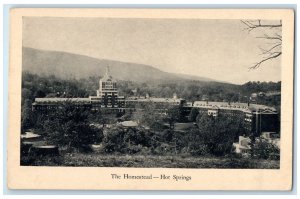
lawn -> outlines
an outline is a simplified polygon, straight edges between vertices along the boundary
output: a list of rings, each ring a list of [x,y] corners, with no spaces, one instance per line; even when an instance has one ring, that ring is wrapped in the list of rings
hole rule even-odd
[[[178,157],[170,156],[155,156],[149,155],[145,156],[139,155],[106,155],[94,153],[89,154],[81,153],[74,153],[70,154],[67,154],[63,156],[51,158],[48,157],[40,158],[29,165],[57,166],[65,166],[88,167],[133,167],[156,168],[244,168],[267,169],[279,169],[279,161],[273,160],[262,160],[242,158],[209,157],[188,157],[176,156]]]

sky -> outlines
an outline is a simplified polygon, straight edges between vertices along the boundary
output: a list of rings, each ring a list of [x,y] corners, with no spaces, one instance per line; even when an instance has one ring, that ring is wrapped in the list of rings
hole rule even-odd
[[[101,59],[106,59],[150,65],[166,72],[179,73],[211,78],[216,80],[240,84],[250,81],[281,81],[281,58],[270,60],[257,69],[253,70],[248,68],[261,59],[261,52],[260,48],[267,48],[269,44],[262,39],[257,38],[265,33],[261,31],[253,31],[249,33],[245,31],[245,27],[240,20],[231,20],[173,19],[143,19],[79,18],[25,17],[23,20],[23,46],[37,49],[46,50],[61,51],[83,55]]]

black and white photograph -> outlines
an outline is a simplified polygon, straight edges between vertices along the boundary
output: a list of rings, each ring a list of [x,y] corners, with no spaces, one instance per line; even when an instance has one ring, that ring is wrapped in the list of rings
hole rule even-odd
[[[281,72],[282,22],[278,20],[226,20],[178,19],[128,19],[23,17],[22,73],[21,151],[21,166],[78,166],[89,167],[222,168],[245,168],[280,169],[280,148]]]
[[[293,10],[238,10],[122,9],[16,9],[12,11],[10,65],[10,102],[9,151],[8,155],[10,188],[62,189],[82,189],[183,190],[229,190],[267,190],[271,189],[288,190],[291,186],[292,161],[293,103]],[[226,184],[226,178],[233,183]]]

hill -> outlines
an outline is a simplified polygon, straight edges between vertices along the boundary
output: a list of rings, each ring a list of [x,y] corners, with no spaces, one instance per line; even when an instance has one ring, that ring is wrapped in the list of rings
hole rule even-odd
[[[23,64],[23,71],[25,71],[42,76],[54,75],[60,78],[65,79],[75,78],[76,79],[87,78],[91,76],[103,76],[106,68],[109,65],[111,74],[113,77],[119,80],[130,80],[138,82],[143,82],[175,80],[193,80],[209,82],[214,80],[202,77],[170,73],[164,72],[154,67],[147,65],[109,60],[99,59],[86,56],[64,52],[39,50],[31,48],[23,47],[23,54],[22,58]]]

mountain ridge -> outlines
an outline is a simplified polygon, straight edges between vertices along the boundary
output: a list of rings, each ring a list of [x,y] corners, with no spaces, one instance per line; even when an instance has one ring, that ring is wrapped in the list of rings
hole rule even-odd
[[[207,82],[221,82],[208,78],[191,75],[165,72],[149,65],[126,62],[95,58],[84,55],[58,51],[41,50],[27,47],[22,47],[22,70],[25,71],[44,76],[54,75],[63,79],[75,78],[76,79],[87,78],[91,76],[103,76],[107,66],[109,66],[111,75],[116,79],[121,80],[129,80],[139,82],[157,81],[178,80],[191,80]]]

